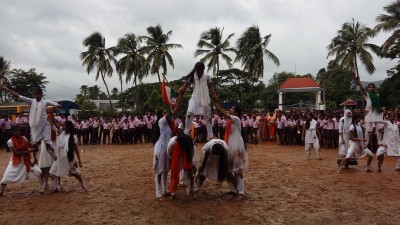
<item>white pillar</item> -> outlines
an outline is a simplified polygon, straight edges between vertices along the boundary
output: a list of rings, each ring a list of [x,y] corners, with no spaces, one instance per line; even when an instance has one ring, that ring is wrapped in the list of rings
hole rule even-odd
[[[319,92],[315,92],[315,108],[318,110],[320,110],[320,101]]]
[[[282,92],[278,92],[279,94],[279,102],[278,106],[280,110],[283,110],[283,93]]]

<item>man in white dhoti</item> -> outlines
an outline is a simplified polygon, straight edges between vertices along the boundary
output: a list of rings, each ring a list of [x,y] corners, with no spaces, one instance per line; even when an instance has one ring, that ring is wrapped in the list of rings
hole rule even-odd
[[[384,132],[383,136],[382,141],[378,143],[379,146],[376,154],[378,166],[378,171],[381,172],[381,168],[383,163],[385,153],[388,156],[394,156],[398,157],[396,168],[397,171],[400,171],[400,139],[399,128],[397,124],[395,122],[395,113],[391,112],[388,115],[388,120],[381,121],[384,125]]]
[[[193,85],[193,93],[191,99],[189,100],[189,104],[187,112],[187,117],[185,123],[185,128],[184,133],[189,135],[190,126],[192,122],[195,115],[204,115],[206,123],[207,133],[208,139],[212,138],[213,134],[211,120],[211,115],[210,94],[212,99],[216,99],[216,93],[214,89],[211,84],[211,80],[210,76],[204,73],[205,65],[201,62],[197,62],[193,70],[187,75],[187,79],[185,83],[178,91],[179,94],[182,95],[190,85]]]

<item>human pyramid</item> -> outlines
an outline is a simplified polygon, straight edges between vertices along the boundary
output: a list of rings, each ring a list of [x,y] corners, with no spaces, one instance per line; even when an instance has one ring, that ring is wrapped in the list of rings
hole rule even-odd
[[[177,91],[179,95],[175,103],[172,107],[172,116],[165,109],[161,118],[158,123],[160,130],[160,135],[154,147],[153,167],[155,175],[156,198],[162,201],[168,199],[175,199],[178,184],[180,183],[186,187],[186,195],[195,197],[206,178],[221,182],[226,180],[231,188],[236,200],[240,200],[244,199],[244,185],[243,172],[247,170],[248,166],[248,158],[247,153],[243,139],[241,135],[241,122],[240,118],[241,111],[238,106],[232,107],[229,113],[222,108],[212,85],[210,76],[204,73],[205,66],[202,62],[198,62],[192,71],[187,75],[185,84]],[[193,137],[189,136],[190,126],[195,115],[201,115],[205,117],[208,141],[202,149],[202,157],[200,162],[198,162],[195,152],[196,147],[193,141]],[[228,120],[225,130],[225,135],[224,140],[214,137],[211,122],[211,100],[213,100],[218,112]],[[176,130],[172,118],[179,107],[182,97],[189,85],[193,85],[193,93],[189,102],[184,125],[182,122]],[[171,179],[168,187],[167,179],[169,171],[171,171]]]
[[[323,159],[320,147],[331,148],[338,147],[338,173],[347,168],[350,162],[367,156],[366,172],[372,172],[373,151],[366,147],[371,145],[372,136],[377,137],[376,159],[378,172],[381,172],[385,155],[399,157],[395,168],[400,172],[400,141],[398,113],[381,109],[379,96],[375,91],[375,85],[371,82],[365,91],[358,77],[356,78],[366,102],[365,117],[363,112],[345,110],[341,117],[337,115],[323,114],[306,110],[303,115],[294,113],[286,114],[276,109],[275,114],[256,116],[241,115],[241,107],[233,106],[228,112],[223,109],[212,85],[210,76],[204,73],[205,65],[199,61],[187,76],[185,84],[177,91],[178,97],[173,104],[168,103],[170,110],[164,110],[156,115],[149,114],[140,118],[126,118],[121,120],[109,121],[95,118],[89,123],[85,118],[80,122],[73,118],[57,121],[51,113],[47,113],[45,109],[61,107],[57,103],[44,99],[42,89],[34,89],[32,98],[27,98],[4,87],[0,88],[30,105],[29,126],[31,130],[30,142],[21,135],[23,126],[13,125],[11,128],[12,136],[6,143],[13,154],[2,179],[0,195],[4,193],[7,184],[22,182],[27,179],[37,179],[39,184],[38,192],[43,193],[48,187],[49,177],[53,179],[54,186],[52,192],[60,192],[60,177],[71,175],[77,178],[82,189],[86,189],[79,169],[82,165],[78,148],[79,144],[100,144],[102,139],[103,144],[124,144],[138,142],[150,142],[154,127],[159,131],[154,140],[154,148],[153,167],[155,182],[156,198],[161,201],[175,199],[178,185],[185,186],[187,196],[196,197],[206,178],[222,183],[224,180],[228,183],[235,200],[245,199],[244,184],[244,173],[248,168],[249,163],[245,143],[257,144],[258,128],[261,141],[273,141],[278,140],[280,145],[289,145],[300,144],[305,146],[306,159],[311,159],[311,147],[315,149],[317,159]],[[183,96],[189,86],[193,86],[193,92],[188,105],[186,116],[181,119],[173,119],[179,108]],[[202,118],[202,132],[193,132],[193,121],[199,121],[196,117]],[[200,141],[206,142],[201,151],[201,159],[197,158],[195,143]],[[219,120],[211,114],[211,102],[213,102],[219,115]],[[168,173],[171,177],[168,182]]]
[[[68,120],[60,125],[56,124],[51,114],[48,115],[46,111],[61,107],[58,103],[43,98],[43,91],[39,88],[35,88],[32,93],[34,98],[29,98],[22,96],[17,93],[2,86],[1,89],[8,92],[15,97],[28,103],[30,107],[29,120],[29,125],[31,132],[31,142],[21,134],[21,128],[19,124],[13,124],[10,130],[12,135],[7,144],[12,153],[11,159],[8,165],[1,181],[0,196],[3,195],[7,184],[14,183],[21,183],[28,179],[37,179],[39,184],[38,192],[42,194],[47,187],[47,183],[50,176],[53,178],[54,185],[53,193],[61,191],[60,182],[60,178],[68,175],[76,177],[79,182],[82,189],[86,189],[80,172],[77,166],[82,167],[79,151],[77,145],[77,140],[74,134],[75,130],[72,122]],[[56,132],[60,132],[57,138]],[[31,155],[33,152],[33,162]]]

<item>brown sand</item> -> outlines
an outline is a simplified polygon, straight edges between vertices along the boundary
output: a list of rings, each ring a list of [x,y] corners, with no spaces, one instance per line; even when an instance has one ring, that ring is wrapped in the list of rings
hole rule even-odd
[[[239,202],[230,201],[232,197],[226,194],[230,190],[225,182],[219,189],[215,181],[206,180],[197,199],[186,198],[184,189],[180,187],[175,200],[161,202],[155,199],[154,177],[152,171],[153,148],[151,144],[108,146],[99,145],[81,146],[83,166],[81,170],[88,189],[86,193],[81,191],[77,181],[72,177],[62,178],[62,193],[50,194],[50,190],[40,196],[33,193],[37,186],[35,181],[28,181],[22,184],[9,184],[4,196],[0,197],[0,224],[231,224],[400,224],[400,216],[398,212],[400,183],[400,173],[394,170],[395,158],[389,157],[385,159],[382,172],[365,173],[366,158],[358,161],[360,165],[344,171],[340,174],[336,173],[336,150],[322,150],[323,160],[310,159],[306,161],[303,146],[285,147],[269,143],[263,143],[258,145],[249,145],[250,168],[245,174],[245,184],[246,198]],[[0,153],[0,174],[4,171],[11,155],[2,149]],[[376,170],[376,162],[374,158],[373,164]]]

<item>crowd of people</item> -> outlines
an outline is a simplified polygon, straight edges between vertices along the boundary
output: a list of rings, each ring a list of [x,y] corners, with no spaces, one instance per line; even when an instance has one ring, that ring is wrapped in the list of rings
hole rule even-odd
[[[82,189],[86,189],[79,169],[82,165],[78,145],[108,145],[154,143],[153,167],[155,178],[156,199],[163,200],[175,197],[178,184],[185,185],[187,196],[196,196],[206,178],[220,182],[227,181],[236,200],[244,200],[244,173],[248,167],[247,145],[273,141],[282,146],[300,145],[305,146],[306,159],[311,159],[311,148],[315,149],[317,159],[323,159],[320,149],[338,149],[338,173],[348,167],[351,161],[368,156],[366,171],[372,172],[371,164],[375,153],[379,172],[381,171],[385,155],[399,157],[395,170],[400,170],[400,108],[389,110],[380,106],[379,97],[374,91],[376,86],[370,83],[366,92],[360,84],[361,91],[367,103],[365,110],[308,110],[292,109],[288,111],[276,110],[271,112],[257,111],[242,113],[240,106],[233,106],[228,112],[221,106],[217,94],[212,86],[210,76],[204,73],[204,63],[197,63],[194,68],[188,75],[185,84],[177,91],[178,97],[170,109],[157,112],[147,112],[143,115],[135,115],[128,113],[121,113],[111,118],[101,117],[78,118],[74,115],[54,115],[52,110],[60,107],[57,103],[44,99],[41,89],[34,89],[33,98],[24,97],[6,88],[1,88],[30,105],[29,117],[19,113],[14,121],[8,115],[0,119],[1,144],[12,152],[12,157],[1,182],[1,196],[8,183],[17,183],[29,178],[38,178],[40,193],[48,188],[48,179],[52,177],[54,185],[53,192],[60,192],[60,178],[67,175],[75,176]],[[193,86],[193,92],[186,114],[182,116],[175,116],[183,96],[189,86]],[[199,160],[195,153],[198,143],[205,143]],[[216,111],[211,112],[211,103],[215,105]],[[171,182],[166,179],[171,172]]]

